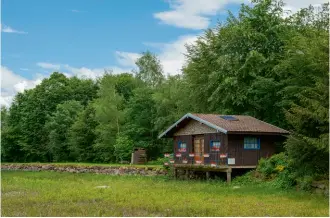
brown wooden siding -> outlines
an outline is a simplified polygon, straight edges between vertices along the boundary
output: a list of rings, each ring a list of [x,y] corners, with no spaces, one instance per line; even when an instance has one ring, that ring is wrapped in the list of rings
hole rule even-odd
[[[211,156],[209,157],[205,157],[204,160],[204,164],[210,164],[211,160],[216,162],[218,165],[221,164],[226,164],[226,159],[220,159],[220,153],[227,153],[228,147],[228,142],[227,135],[222,133],[206,133],[208,134],[188,135],[174,136],[174,155],[175,163],[182,163],[182,160],[187,159],[190,164],[194,163],[194,158],[189,157],[189,153],[193,153],[194,149],[193,140],[195,136],[204,136],[204,154],[208,154]],[[220,147],[220,151],[215,151],[211,152],[210,147],[211,141],[220,141],[221,145]],[[178,150],[178,146],[179,142],[185,142],[187,145],[187,151],[185,152],[179,152]],[[181,153],[181,157],[175,157],[176,153]]]
[[[223,153],[227,153],[227,149],[226,138],[226,134],[220,133],[210,133],[208,134],[204,134],[204,143],[205,143],[204,147],[205,149],[204,153],[207,153],[211,156],[209,157],[204,158],[204,164],[211,164],[211,160],[212,161],[216,162],[217,165],[224,165],[226,161],[225,157],[220,159],[220,154]],[[220,141],[221,145],[220,146],[220,151],[211,151],[211,141]]]
[[[184,159],[188,160],[188,164],[194,164],[194,158],[189,157],[189,153],[193,153],[194,151],[193,140],[195,136],[204,136],[204,153],[211,155],[204,158],[204,164],[206,165],[211,164],[211,161],[215,161],[217,165],[227,165],[227,158],[229,158],[235,158],[235,164],[231,166],[255,166],[262,157],[265,158],[269,157],[275,153],[275,143],[284,139],[280,136],[268,135],[249,135],[229,134],[229,135],[222,133],[206,133],[206,134],[174,136],[174,143],[173,147],[174,155],[174,159],[176,164],[182,164]],[[250,150],[244,149],[244,137],[255,137],[260,138],[260,149],[256,150]],[[210,147],[211,141],[220,141],[221,145],[220,147],[220,151],[210,151]],[[178,146],[179,142],[185,142],[187,145],[187,152],[178,152]],[[220,158],[220,154],[228,154],[226,158]],[[176,153],[181,153],[181,157],[175,157]]]
[[[192,162],[189,157],[189,153],[192,152],[193,152],[193,144],[192,146],[193,140],[192,135],[185,135],[181,136],[175,136],[174,139],[173,152],[174,150],[174,157],[175,163],[182,163],[182,160],[186,158],[189,162],[187,162],[191,164]],[[178,146],[179,142],[185,142],[187,146],[187,151],[185,152],[179,152],[178,150]],[[176,153],[181,153],[182,156],[180,157],[175,157]]]
[[[257,165],[259,160],[263,157],[264,158],[265,158],[269,157],[275,153],[275,142],[281,139],[277,136],[257,135],[248,135],[250,137],[255,137],[260,138],[260,149],[254,150],[250,150],[244,149],[244,137],[247,136],[247,135],[239,135],[235,134],[233,135],[228,135],[228,158],[235,158],[235,166],[248,166]]]

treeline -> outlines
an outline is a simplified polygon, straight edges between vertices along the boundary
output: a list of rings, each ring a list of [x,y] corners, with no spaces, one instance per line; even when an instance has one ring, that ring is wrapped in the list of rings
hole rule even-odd
[[[30,162],[35,161],[59,162],[68,161],[95,162],[115,162],[129,159],[132,147],[143,147],[147,149],[149,158],[156,159],[165,151],[171,151],[171,141],[157,139],[158,134],[187,112],[230,114],[247,114],[292,131],[285,144],[285,152],[295,173],[302,175],[328,173],[329,161],[329,91],[328,87],[329,83],[329,6],[325,4],[318,8],[309,7],[287,17],[283,16],[283,5],[281,1],[258,0],[253,7],[242,5],[237,17],[230,13],[226,22],[219,23],[215,29],[209,29],[192,45],[187,45],[187,61],[182,70],[182,75],[166,77],[156,56],[147,51],[136,63],[138,69],[133,74],[125,73],[118,75],[107,74],[95,81],[87,79],[67,78],[62,74],[54,73],[35,88],[18,94],[9,109],[2,109],[2,155],[2,161]]]

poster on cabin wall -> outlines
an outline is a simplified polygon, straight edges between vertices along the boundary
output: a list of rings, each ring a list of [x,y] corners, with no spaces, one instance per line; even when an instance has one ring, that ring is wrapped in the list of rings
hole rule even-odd
[[[202,156],[206,157],[210,157],[210,155],[209,154],[205,154]]]
[[[181,152],[186,152],[187,150],[187,144],[183,142],[179,142],[179,147],[178,151]]]
[[[189,157],[194,157],[195,156],[194,153],[189,153]]]
[[[220,141],[211,141],[211,151],[215,151],[216,152],[220,151],[220,147],[221,145]]]
[[[228,165],[235,165],[235,158],[229,158],[227,159],[228,161]]]

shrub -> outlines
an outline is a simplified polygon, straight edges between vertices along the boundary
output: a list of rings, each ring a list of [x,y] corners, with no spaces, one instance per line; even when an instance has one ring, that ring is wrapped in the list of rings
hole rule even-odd
[[[276,154],[271,157],[267,159],[263,159],[263,158],[260,160],[257,168],[257,172],[261,173],[262,176],[267,179],[272,178],[283,171],[288,168],[289,163],[288,158],[284,153],[278,153],[280,154]]]
[[[156,160],[150,161],[149,160],[148,165],[162,165],[166,162],[169,162],[169,158],[163,157],[164,158],[159,158]]]
[[[311,176],[303,176],[305,177],[301,177],[297,178],[297,182],[299,189],[307,191],[310,191],[312,188],[313,177]]]
[[[134,142],[128,137],[124,135],[119,135],[116,140],[116,144],[114,146],[114,154],[116,158],[117,162],[122,161],[128,161],[130,160]]]
[[[277,187],[278,188],[287,189],[291,188],[296,184],[295,179],[292,173],[287,169],[285,169],[276,175],[276,176],[272,182],[273,186]]]
[[[261,181],[257,179],[254,175],[255,172],[253,171],[249,171],[251,172],[248,172],[241,176],[239,176],[233,179],[232,184],[235,185],[246,185],[255,184]]]

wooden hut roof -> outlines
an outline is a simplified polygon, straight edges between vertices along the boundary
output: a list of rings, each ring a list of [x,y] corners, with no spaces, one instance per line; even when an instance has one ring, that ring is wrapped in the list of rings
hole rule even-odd
[[[242,133],[249,134],[247,133],[254,134],[276,134],[278,135],[289,134],[289,132],[283,129],[250,116],[242,115],[230,115],[208,114],[196,114],[188,113],[181,118],[175,123],[171,126],[165,131],[159,135],[159,138],[166,137],[171,137],[174,132],[179,128],[183,127],[188,121],[192,119],[197,121],[210,127],[220,132],[227,134],[237,134]]]

